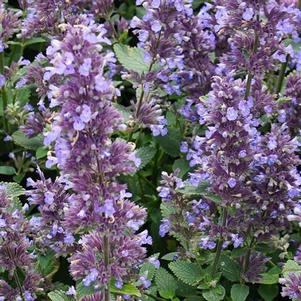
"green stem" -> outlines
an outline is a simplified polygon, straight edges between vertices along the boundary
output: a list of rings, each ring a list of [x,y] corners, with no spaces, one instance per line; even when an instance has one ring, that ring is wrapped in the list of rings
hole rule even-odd
[[[18,274],[17,270],[15,270],[13,274],[13,276],[18,287],[21,299],[23,300],[21,301],[26,301],[24,297],[22,287]],[[14,258],[10,251],[9,247],[6,247],[8,255],[8,256],[13,263],[14,263],[15,267],[17,267],[16,263],[15,262]]]
[[[285,77],[285,73],[288,63],[289,59],[289,55],[286,56],[286,61],[283,63],[282,63],[279,75],[277,81],[276,88],[276,92],[278,95],[281,91],[283,83]]]
[[[4,72],[4,52],[0,52],[0,73],[3,74]]]
[[[245,99],[247,99],[250,95],[251,87],[252,77],[253,77],[251,73],[252,72],[249,72],[247,77],[246,90],[245,95]]]
[[[142,91],[137,105],[136,116],[139,116],[140,111],[142,104],[145,92],[144,93],[143,84],[142,82],[141,87]],[[156,54],[154,54],[152,58],[152,60],[150,65],[148,69],[148,72],[151,72],[152,68],[156,61]],[[161,32],[160,30],[156,45],[155,49],[157,49],[159,45],[161,36]]]
[[[214,276],[215,276],[220,260],[221,255],[224,241],[222,235],[223,234],[221,234],[217,245],[215,257],[212,269],[212,271],[211,275]],[[227,209],[226,207],[223,208],[222,217],[222,227],[225,227],[227,222],[227,218],[228,214]]]
[[[103,239],[104,239],[104,262],[106,271],[108,271],[110,258],[109,259],[110,254],[110,250],[109,239],[107,235],[105,235]],[[109,282],[105,288],[105,289],[104,293],[105,301],[110,301],[110,291]]]
[[[255,241],[254,237],[253,237],[248,248],[246,255],[244,257],[243,261],[243,265],[242,269],[244,273],[248,270],[250,262],[251,250],[252,252],[253,245]]]
[[[5,85],[0,89],[1,94],[3,109],[3,127],[5,132],[9,131],[8,130],[8,125],[7,121],[5,117],[5,113],[7,106],[8,101],[7,97],[7,93],[6,90]],[[4,60],[4,52],[1,52],[0,55],[0,74],[4,74],[4,69],[5,65]]]

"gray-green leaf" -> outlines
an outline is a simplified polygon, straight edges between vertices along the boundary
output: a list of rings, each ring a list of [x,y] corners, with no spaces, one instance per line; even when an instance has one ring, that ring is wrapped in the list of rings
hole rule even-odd
[[[223,286],[219,285],[209,290],[203,292],[202,295],[207,301],[219,301],[224,299],[225,294],[225,290]]]
[[[176,280],[168,271],[163,268],[159,268],[156,273],[155,277],[155,281],[158,288],[158,290],[160,294],[163,298],[171,299],[175,296],[175,292],[177,288],[177,284]]]
[[[247,298],[249,294],[249,287],[247,285],[241,284],[234,284],[231,289],[231,297],[233,301],[245,301]]]
[[[187,261],[181,260],[180,260],[173,262],[169,263],[169,267],[176,276],[182,281],[187,284],[192,285],[196,285],[199,281],[203,279],[204,276],[199,266],[195,263],[194,263]]]
[[[149,69],[150,65],[145,61],[144,50],[140,48],[127,46],[128,45],[116,44],[113,47],[118,60],[122,65],[122,66],[128,70],[134,71],[140,74],[141,74],[150,70]]]

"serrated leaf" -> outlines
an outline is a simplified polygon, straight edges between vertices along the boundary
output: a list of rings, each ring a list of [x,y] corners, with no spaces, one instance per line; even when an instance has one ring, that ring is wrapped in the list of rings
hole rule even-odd
[[[227,279],[233,282],[241,280],[240,279],[240,268],[239,264],[228,256],[222,254],[221,259],[222,273],[226,279]]]
[[[203,279],[204,275],[201,270],[199,266],[195,263],[194,263],[187,261],[181,260],[180,260],[173,262],[169,263],[169,267],[172,271],[177,277],[178,278],[185,283],[191,285],[196,285],[199,281]]]
[[[134,71],[140,74],[144,73],[149,71],[150,66],[145,60],[144,50],[140,48],[127,46],[128,45],[116,44],[113,47],[118,60],[122,65],[122,66],[128,70]]]
[[[32,150],[36,150],[40,147],[43,146],[43,140],[42,135],[38,135],[38,136],[32,138],[28,138],[24,133],[20,131],[16,131],[12,136],[14,143],[26,149]]]
[[[142,147],[138,149],[137,148],[136,154],[141,160],[141,165],[140,163],[139,169],[141,169],[143,168],[152,160],[156,153],[156,149],[154,147],[148,146],[144,146],[146,147]]]
[[[276,285],[260,285],[258,289],[258,292],[261,297],[266,301],[272,301],[278,296],[279,290],[278,285],[274,284]]]
[[[179,156],[180,152],[180,143],[182,140],[182,136],[179,129],[175,129],[171,128],[172,129],[168,129],[168,134],[164,136],[159,136],[155,137],[155,138],[163,150],[169,155],[173,157],[175,157]]]
[[[53,301],[68,301],[71,299],[65,294],[66,293],[60,290],[55,290],[57,291],[49,292],[48,295],[49,299]]]
[[[26,191],[23,187],[16,183],[12,182],[0,182],[0,186],[4,186],[6,191],[7,196],[12,199],[20,196],[25,194]]]
[[[216,287],[209,290],[203,292],[202,295],[205,299],[205,300],[210,301],[219,301],[224,299],[225,294],[225,290],[223,286],[219,285],[216,286]]]
[[[37,268],[40,274],[47,278],[49,278],[53,275],[58,271],[59,266],[57,258],[55,258],[55,254],[53,251],[49,251],[46,255],[38,255],[37,257],[37,261],[38,263]]]
[[[16,174],[16,171],[14,167],[8,166],[0,166],[0,174],[7,175],[12,175]]]
[[[249,294],[249,287],[247,285],[241,284],[234,284],[231,288],[231,297],[233,301],[245,301],[247,298]]]
[[[153,263],[148,262],[146,262],[142,264],[140,270],[140,275],[143,275],[147,277],[147,279],[152,280],[156,272],[156,268]]]
[[[163,298],[171,299],[175,296],[175,292],[178,286],[176,280],[168,271],[163,268],[159,268],[156,273],[155,277],[155,281],[158,288],[158,290],[160,294]]]
[[[168,203],[161,203],[160,207],[162,216],[166,218],[167,218],[171,215],[176,213],[176,209],[172,206],[168,205]]]
[[[131,284],[124,284],[122,288],[120,289],[116,288],[113,282],[111,282],[110,292],[121,295],[128,295],[132,296],[141,297],[141,294],[138,288]]]

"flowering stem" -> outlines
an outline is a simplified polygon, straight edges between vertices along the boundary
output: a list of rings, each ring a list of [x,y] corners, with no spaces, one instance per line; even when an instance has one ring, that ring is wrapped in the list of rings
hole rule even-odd
[[[247,99],[249,97],[251,89],[252,76],[251,72],[249,72],[247,77],[246,90],[245,95],[245,99]]]
[[[220,238],[217,245],[215,257],[212,269],[212,271],[211,275],[214,276],[215,276],[220,259],[223,245],[224,241],[222,235],[223,234],[220,234]],[[223,208],[222,217],[222,227],[224,228],[226,226],[228,213],[226,207]]]
[[[109,265],[109,258],[110,250],[109,239],[107,235],[105,235],[103,239],[104,239],[104,262],[106,271],[108,271]],[[109,282],[105,288],[105,292],[104,293],[105,297],[105,301],[110,301],[110,291],[109,284],[110,286]]]
[[[288,63],[289,59],[289,55],[286,56],[286,61],[283,63],[282,63],[279,75],[277,81],[276,88],[276,92],[278,95],[281,91],[283,82],[284,81],[285,73]]]

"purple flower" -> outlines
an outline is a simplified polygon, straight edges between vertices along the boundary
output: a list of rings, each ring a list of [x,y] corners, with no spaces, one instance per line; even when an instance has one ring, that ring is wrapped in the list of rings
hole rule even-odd
[[[2,88],[5,84],[6,80],[4,76],[5,75],[0,74],[0,88]]]
[[[238,115],[238,114],[237,110],[232,107],[228,107],[230,108],[227,108],[227,112],[226,116],[229,121],[235,121],[237,119]]]

